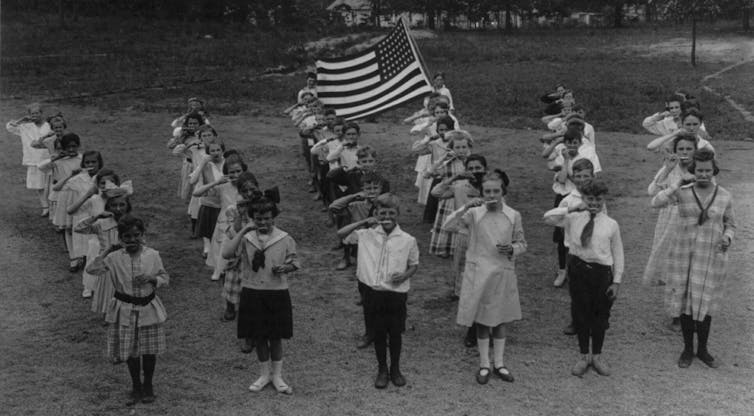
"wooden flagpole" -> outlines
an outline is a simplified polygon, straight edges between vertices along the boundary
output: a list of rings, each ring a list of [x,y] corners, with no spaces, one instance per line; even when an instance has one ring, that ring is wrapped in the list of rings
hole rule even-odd
[[[420,66],[424,74],[425,78],[430,86],[432,85],[427,68],[426,64],[420,51],[415,41],[411,36],[408,25],[406,21],[405,17],[401,17],[401,23],[403,24],[404,30],[409,41],[412,47],[412,48],[419,60]]]

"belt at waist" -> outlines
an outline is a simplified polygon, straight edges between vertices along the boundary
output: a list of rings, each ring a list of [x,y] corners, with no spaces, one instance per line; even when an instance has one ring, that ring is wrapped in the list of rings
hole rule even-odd
[[[572,262],[574,267],[583,267],[588,269],[592,269],[608,271],[612,271],[612,266],[600,264],[600,263],[587,262],[575,255],[569,255],[571,264]]]
[[[118,300],[135,305],[142,306],[148,305],[155,297],[154,291],[147,296],[143,297],[137,297],[126,294],[122,292],[116,292],[114,293],[114,297]]]

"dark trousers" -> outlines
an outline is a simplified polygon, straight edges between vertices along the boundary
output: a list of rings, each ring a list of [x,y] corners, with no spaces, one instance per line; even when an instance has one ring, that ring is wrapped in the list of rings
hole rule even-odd
[[[395,370],[399,368],[400,355],[402,347],[402,334],[405,329],[405,323],[407,312],[406,303],[408,294],[397,292],[375,290],[368,286],[363,284],[365,321],[369,320],[373,332],[376,357],[380,368],[387,368],[387,359],[388,335],[391,364],[391,368]]]
[[[557,243],[558,265],[561,270],[565,269],[567,264],[567,258],[568,250],[564,244],[564,228],[560,227],[555,227],[553,234],[553,242]],[[565,196],[560,194],[556,194],[554,202],[554,207],[558,207],[560,203],[564,198]]]
[[[613,282],[612,267],[594,263],[587,263],[575,255],[569,256],[568,273],[569,289],[572,305],[571,309],[573,325],[576,331],[581,354],[589,354],[589,341],[592,340],[592,354],[600,354],[603,346],[606,331],[609,326],[609,319],[612,302],[605,292]]]

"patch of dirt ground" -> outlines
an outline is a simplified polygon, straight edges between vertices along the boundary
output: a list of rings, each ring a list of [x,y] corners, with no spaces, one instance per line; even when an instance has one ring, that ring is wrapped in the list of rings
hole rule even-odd
[[[157,402],[127,410],[123,404],[128,385],[127,369],[104,360],[105,328],[81,298],[80,276],[68,273],[61,239],[38,214],[34,196],[25,190],[19,139],[3,132],[6,151],[0,154],[3,196],[0,200],[0,267],[3,283],[0,287],[0,409],[8,415],[117,415],[121,414],[222,415],[358,415],[362,414],[461,415],[479,414],[544,415],[748,415],[754,407],[754,336],[754,285],[750,276],[754,265],[754,186],[749,175],[754,143],[717,141],[722,169],[718,182],[733,192],[738,223],[722,311],[713,319],[710,348],[723,365],[714,371],[697,362],[683,371],[675,365],[683,344],[680,335],[666,328],[660,287],[641,285],[641,275],[649,252],[655,220],[645,190],[661,162],[643,149],[650,136],[597,132],[598,148],[610,190],[609,210],[621,225],[628,267],[619,299],[613,308],[605,352],[614,374],[603,378],[590,371],[582,380],[569,374],[578,353],[575,339],[561,334],[568,315],[568,292],[552,287],[555,258],[550,229],[540,218],[552,204],[551,177],[539,157],[538,132],[467,126],[477,140],[476,150],[488,156],[491,166],[505,168],[512,180],[508,203],[522,213],[528,248],[517,264],[523,315],[509,336],[505,362],[517,379],[512,385],[495,380],[483,387],[474,382],[478,352],[462,346],[463,329],[455,325],[456,304],[446,299],[449,262],[425,254],[430,235],[415,201],[413,165],[406,125],[363,124],[362,143],[376,147],[383,171],[404,203],[400,225],[419,239],[422,254],[419,272],[412,280],[403,364],[408,386],[377,391],[372,386],[376,368],[374,351],[354,348],[362,323],[353,271],[332,271],[339,254],[328,250],[335,242],[334,229],[326,227],[320,206],[308,193],[297,133],[285,118],[218,116],[211,119],[229,147],[243,150],[263,187],[281,186],[283,211],[276,224],[296,238],[304,268],[291,279],[295,337],[284,343],[286,376],[296,393],[286,398],[269,389],[254,395],[246,387],[257,378],[256,356],[240,354],[233,323],[221,323],[220,285],[211,281],[200,256],[201,243],[190,239],[184,203],[176,197],[180,160],[170,156],[164,146],[173,114],[127,111],[106,113],[92,107],[63,107],[70,129],[83,137],[83,148],[102,150],[106,165],[135,183],[134,213],[149,220],[148,244],[160,251],[172,282],[158,293],[167,307],[168,352],[158,359],[155,381]],[[24,102],[0,102],[4,121],[19,115]]]

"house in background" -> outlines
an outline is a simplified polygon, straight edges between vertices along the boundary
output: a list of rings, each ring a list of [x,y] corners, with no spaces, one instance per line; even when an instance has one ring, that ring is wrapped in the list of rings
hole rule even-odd
[[[327,7],[327,11],[335,15],[340,15],[346,26],[356,26],[369,24],[372,13],[372,6],[370,0],[336,0]]]
[[[327,7],[327,11],[333,15],[340,16],[346,26],[372,25],[372,2],[369,0],[336,0]],[[408,22],[410,27],[420,27],[424,25],[425,19],[424,14],[418,13],[403,12],[398,14],[385,14],[381,15],[379,21],[380,27],[393,27],[401,18],[405,18]]]

